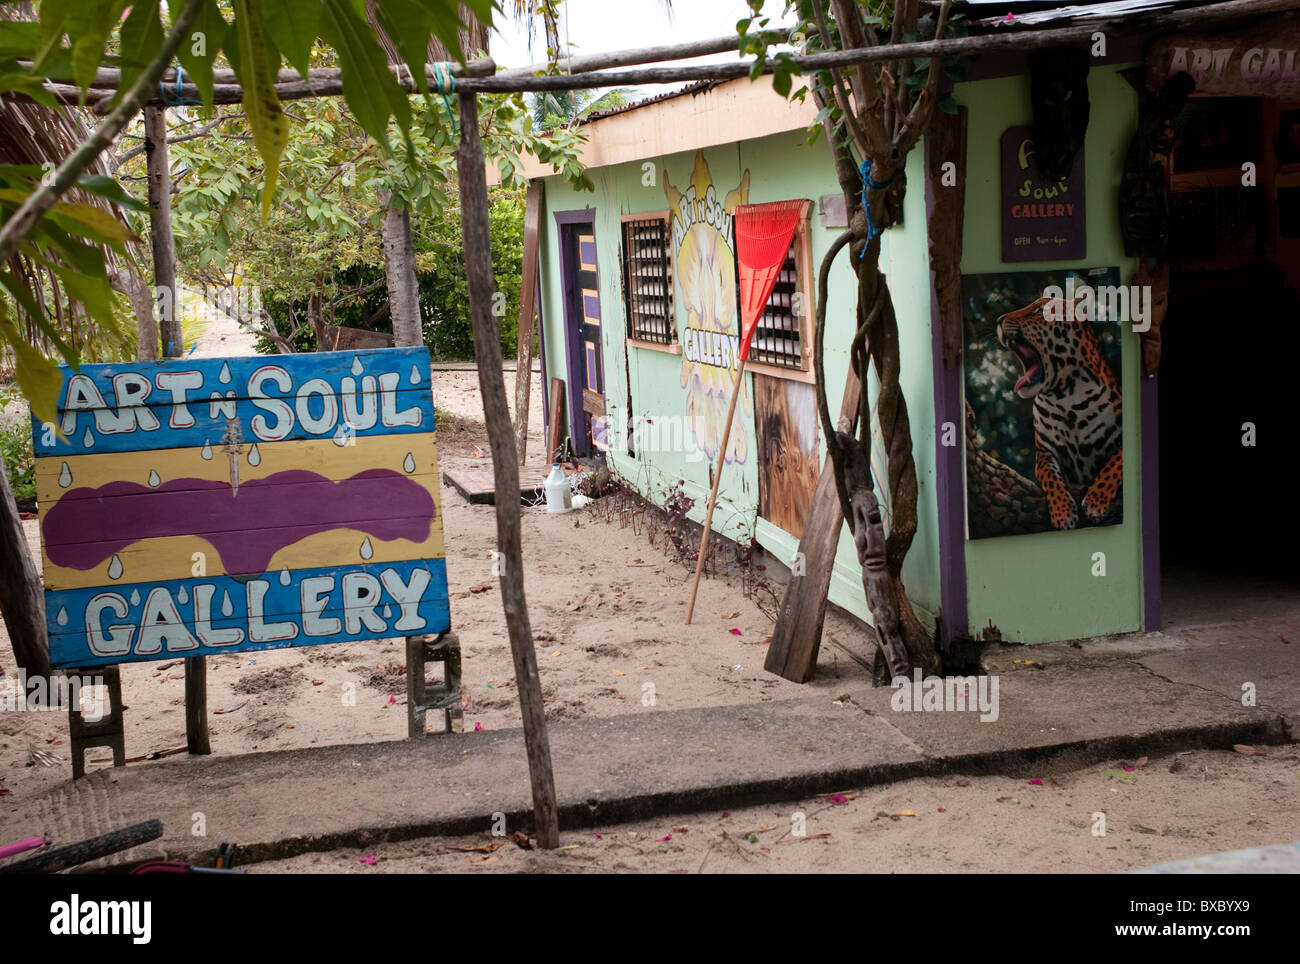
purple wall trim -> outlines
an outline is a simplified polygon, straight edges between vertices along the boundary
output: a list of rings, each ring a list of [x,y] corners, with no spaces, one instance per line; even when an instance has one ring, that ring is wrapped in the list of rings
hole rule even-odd
[[[936,474],[939,535],[940,597],[940,648],[947,651],[953,638],[968,634],[967,577],[965,550],[965,506],[963,472],[963,445],[943,446],[943,423],[950,421],[957,427],[957,438],[965,437],[962,410],[961,365],[945,368],[943,359],[942,328],[933,270],[930,275],[930,294],[936,437]],[[927,225],[934,209],[935,191],[932,174],[931,139],[925,138],[925,190]]]
[[[590,226],[594,234],[595,208],[554,212],[557,231],[561,269],[561,294],[565,351],[566,395],[572,451],[579,456],[589,455],[585,433],[580,433],[575,426],[584,425],[583,397],[582,390],[586,383],[584,374],[585,350],[580,330],[581,316],[578,303],[577,286],[576,244],[572,239],[580,227]]]
[[[539,271],[537,271],[535,301],[536,307],[538,348],[540,361],[543,432],[543,440],[549,438],[549,397],[550,389],[549,382],[544,320],[542,273],[540,269],[542,256],[539,242]],[[546,462],[550,461],[554,454],[547,452]]]
[[[1143,624],[1146,631],[1153,632],[1161,630],[1161,586],[1158,411],[1158,376],[1150,378],[1141,375],[1140,404],[1141,408],[1141,522],[1143,584]]]

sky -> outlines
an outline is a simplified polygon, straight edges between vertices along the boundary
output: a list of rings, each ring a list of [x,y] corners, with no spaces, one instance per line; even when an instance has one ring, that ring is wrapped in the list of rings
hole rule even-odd
[[[749,14],[745,0],[676,0],[670,13],[660,0],[565,0],[560,35],[572,44],[572,54],[577,55],[677,43],[736,34],[736,22]],[[546,57],[546,44],[540,22],[536,28],[531,53],[528,44],[526,27],[502,16],[491,40],[491,56],[500,67],[514,67],[543,62]],[[784,0],[767,0],[766,5],[775,25],[781,21]],[[737,53],[731,52],[677,63],[684,64],[736,59]],[[670,84],[637,89],[639,97],[660,93],[682,85]]]

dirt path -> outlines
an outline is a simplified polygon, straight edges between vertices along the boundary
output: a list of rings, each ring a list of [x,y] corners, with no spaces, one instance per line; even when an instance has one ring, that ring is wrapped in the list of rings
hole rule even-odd
[[[252,866],[256,873],[603,872],[718,873],[1111,873],[1217,852],[1300,840],[1300,746],[1263,747],[1264,756],[1201,750],[1151,761],[1128,771],[1138,760],[1114,761],[1106,766],[1012,777],[924,778],[783,805],[694,814],[560,835],[563,850],[552,854],[526,850],[487,833],[470,837],[425,839],[358,850],[338,850]],[[1105,813],[1105,836],[1093,836],[1097,813]],[[804,836],[793,834],[797,813],[803,814]]]

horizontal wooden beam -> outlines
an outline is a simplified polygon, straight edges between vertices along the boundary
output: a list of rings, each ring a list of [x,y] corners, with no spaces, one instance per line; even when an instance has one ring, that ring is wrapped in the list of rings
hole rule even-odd
[[[1116,35],[1205,28],[1254,16],[1295,10],[1295,0],[1228,0],[1202,7],[1153,11],[1095,19],[1064,27],[1024,30],[1011,27],[989,34],[823,52],[790,58],[805,74],[830,68],[914,58],[960,56],[1008,50],[1020,51],[1049,49],[1092,43],[1095,33]],[[491,61],[474,61],[475,73],[456,77],[455,90],[476,93],[526,92],[664,84],[741,78],[750,75],[755,61],[747,60],[699,65],[587,70],[566,74],[532,74],[524,68],[487,75],[475,75]],[[331,69],[311,70],[307,79],[288,71],[294,78],[275,85],[282,102],[342,93],[341,72]],[[617,53],[618,58],[628,63],[634,58],[650,63],[681,55],[680,48],[687,45],[671,45]],[[161,104],[170,99],[198,100],[198,89],[189,82],[168,86],[150,103]],[[214,85],[214,103],[223,104],[241,102],[244,91],[234,82]],[[75,103],[81,92],[71,85],[49,84],[47,89],[63,100]],[[401,68],[394,71],[404,90],[416,92],[408,70]],[[92,90],[91,97],[111,94],[111,85]],[[770,72],[774,64],[769,58],[761,72]],[[432,87],[438,79],[427,73]]]

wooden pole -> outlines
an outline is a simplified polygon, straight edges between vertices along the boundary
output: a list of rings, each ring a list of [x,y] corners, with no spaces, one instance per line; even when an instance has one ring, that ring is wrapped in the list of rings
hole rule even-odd
[[[519,465],[523,466],[526,460],[533,354],[534,327],[538,290],[540,220],[545,187],[541,178],[531,182],[527,193],[519,321],[517,328],[517,354],[515,396],[515,432]]]
[[[166,108],[150,106],[144,109],[145,150],[147,159],[147,183],[150,212],[151,240],[154,269],[154,296],[158,309],[163,358],[176,358],[182,355],[183,349],[175,280],[175,249],[170,216],[170,179],[166,130]]]
[[[145,148],[147,160],[147,182],[154,270],[154,299],[159,308],[159,323],[163,358],[180,358],[184,352],[176,280],[175,248],[170,215],[170,177],[166,136],[166,108],[150,106],[144,109]],[[199,656],[185,659],[185,706],[187,749],[192,754],[205,755],[211,752],[207,708],[207,657]],[[150,355],[141,351],[141,359]]]
[[[717,466],[714,475],[701,540],[685,621],[687,625],[691,624],[698,589],[711,532],[711,522],[716,504],[720,481],[725,463],[726,452],[738,398],[742,387],[746,360],[741,357],[725,423]]]
[[[495,503],[502,597],[522,715],[534,807],[535,831],[540,847],[554,850],[559,844],[555,788],[535,652],[524,590],[520,521],[519,470],[503,376],[503,361],[498,332],[491,310],[494,287],[490,242],[484,154],[480,137],[477,98],[472,94],[459,94],[461,141],[457,154],[464,255],[477,367],[495,479]]]

